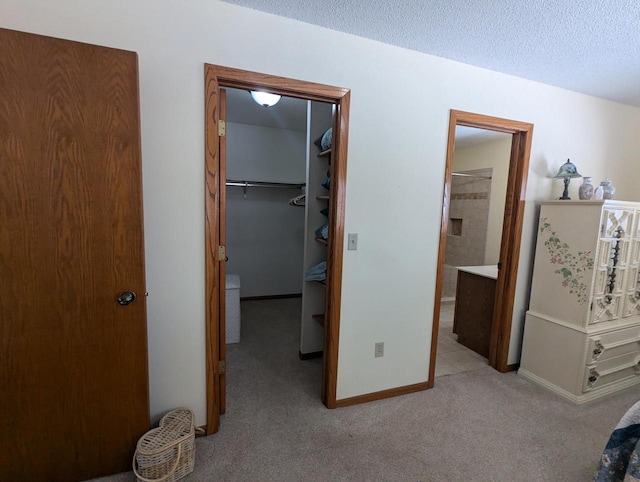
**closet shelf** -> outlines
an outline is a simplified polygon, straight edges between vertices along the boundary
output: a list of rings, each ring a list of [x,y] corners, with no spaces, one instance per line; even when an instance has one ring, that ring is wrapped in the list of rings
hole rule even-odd
[[[332,149],[330,148],[317,154],[317,157],[329,157],[331,154]]]
[[[306,280],[306,281],[314,283],[318,283],[324,286],[326,286],[326,279],[322,279],[324,280]]]
[[[329,200],[329,195],[325,195],[321,196],[316,196],[316,199],[319,200]]]
[[[328,245],[328,240],[319,237],[315,237],[315,240],[320,243],[326,245]]]
[[[323,314],[314,314],[316,315],[312,315],[313,320],[317,322],[318,324],[324,328],[325,320],[325,315]]]

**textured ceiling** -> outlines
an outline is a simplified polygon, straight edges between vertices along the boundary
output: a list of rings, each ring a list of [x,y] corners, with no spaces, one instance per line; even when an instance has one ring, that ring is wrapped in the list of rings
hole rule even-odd
[[[231,3],[430,54],[635,106],[640,107],[640,0],[343,0],[223,0]]]

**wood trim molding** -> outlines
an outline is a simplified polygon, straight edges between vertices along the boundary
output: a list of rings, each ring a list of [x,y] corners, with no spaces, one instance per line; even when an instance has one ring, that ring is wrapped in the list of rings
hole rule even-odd
[[[343,407],[385,399],[407,394],[423,391],[430,388],[428,382],[424,382],[415,384],[371,393],[352,397],[344,399],[337,400],[336,407]]]
[[[446,248],[446,240],[448,225],[452,177],[452,170],[455,140],[456,121],[454,115],[454,111],[451,110],[448,134],[448,139],[445,168],[445,174],[441,222],[438,254],[433,321],[429,370],[428,387],[433,388],[435,381],[435,370],[437,354],[439,321],[441,304]]]
[[[327,257],[327,278],[322,394],[323,403],[329,408],[336,408],[336,397],[343,257],[348,135],[350,100],[350,89],[331,86],[257,73],[205,63],[205,183],[205,215],[206,223],[205,246],[206,328],[207,434],[217,432],[219,425],[220,405],[215,394],[219,392],[218,362],[219,358],[219,320],[218,316],[220,284],[217,262],[218,229],[220,202],[220,183],[224,183],[219,171],[218,120],[218,92],[220,87],[231,87],[245,89],[261,89],[282,95],[310,100],[333,103],[336,107],[333,134],[333,150],[331,166],[331,188],[329,234]]]
[[[524,217],[526,183],[527,181],[533,124],[527,130],[515,132],[513,138],[503,225],[503,233],[500,252],[500,259],[503,268],[499,272],[496,289],[496,299],[491,338],[490,364],[498,370],[504,372],[508,371],[508,356],[511,333],[518,267]]]
[[[218,365],[219,357],[219,328],[217,323],[213,326],[214,320],[218,320],[220,283],[217,256],[217,247],[219,243],[219,188],[220,182],[219,171],[218,114],[218,102],[219,84],[214,71],[210,69],[205,69],[205,269],[206,273],[205,282],[205,298],[206,308],[205,315],[206,365],[206,404],[207,420],[206,427],[207,435],[218,431],[220,418]]]
[[[496,289],[496,301],[492,325],[489,364],[501,372],[510,371],[514,365],[508,365],[508,355],[511,331],[519,255],[524,215],[525,196],[533,128],[533,124],[455,110],[451,110],[450,114],[443,197],[443,202],[434,307],[429,377],[428,384],[430,388],[434,386],[439,324],[445,253],[451,190],[453,158],[455,141],[455,129],[457,125],[479,128],[507,133],[513,136],[509,170],[500,254],[502,267],[499,271]]]
[[[205,68],[213,70],[218,81],[221,86],[252,90],[258,88],[265,89],[272,93],[309,100],[320,101],[339,104],[344,96],[350,93],[349,89],[286,78],[260,73],[246,71],[217,65],[205,64]]]
[[[329,408],[335,408],[337,395],[338,350],[340,319],[343,247],[344,243],[344,224],[346,197],[346,184],[347,168],[346,164],[348,141],[348,133],[350,102],[350,92],[346,92],[341,98],[337,106],[333,129],[330,195],[330,208],[327,259],[327,285],[325,305],[324,340],[324,346],[323,350],[326,355],[324,361],[322,392],[322,401]]]

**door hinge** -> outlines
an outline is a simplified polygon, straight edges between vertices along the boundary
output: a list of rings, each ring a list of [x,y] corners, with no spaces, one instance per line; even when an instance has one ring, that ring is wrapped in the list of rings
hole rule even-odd
[[[224,120],[220,119],[219,121],[218,119],[218,132],[220,137],[224,137],[226,133],[226,123]]]
[[[218,374],[220,374],[221,375],[226,373],[226,361],[222,360],[220,360],[218,366]]]
[[[225,246],[219,246],[218,249],[218,260],[221,261],[225,261],[226,259],[226,251]]]

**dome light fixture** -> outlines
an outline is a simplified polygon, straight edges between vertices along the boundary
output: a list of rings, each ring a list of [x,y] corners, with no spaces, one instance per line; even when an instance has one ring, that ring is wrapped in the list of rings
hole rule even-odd
[[[278,103],[282,96],[276,94],[266,93],[268,92],[250,91],[251,95],[254,101],[258,104],[265,107],[270,107]]]

